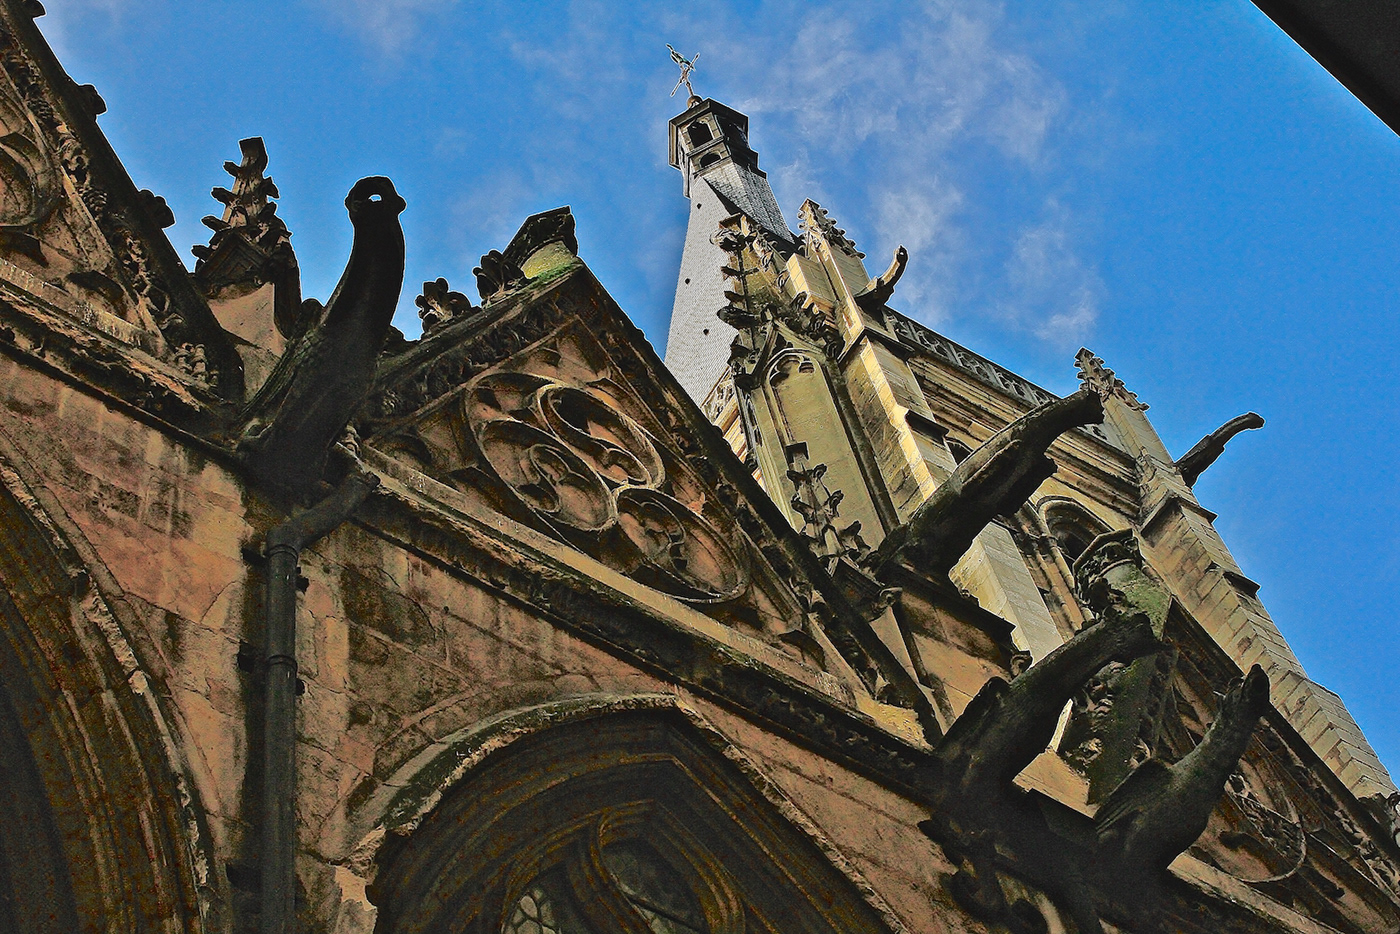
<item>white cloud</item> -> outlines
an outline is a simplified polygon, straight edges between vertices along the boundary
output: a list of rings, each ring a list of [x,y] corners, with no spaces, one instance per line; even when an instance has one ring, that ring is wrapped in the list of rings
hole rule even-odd
[[[101,30],[109,30],[130,22],[137,22],[160,15],[167,0],[49,0],[45,3],[46,15],[36,21],[60,60],[67,61],[81,58],[69,44],[69,36]]]
[[[1051,221],[1040,217],[1046,175],[1055,175],[1048,141],[1071,117],[1066,89],[1008,36],[1000,4],[978,0],[947,1],[914,6],[766,4],[764,12],[800,23],[790,36],[729,28],[709,57],[711,76],[697,71],[697,85],[716,96],[736,89],[735,106],[751,114],[759,148],[783,146],[782,161],[769,164],[777,194],[789,215],[805,196],[820,201],[871,255],[872,272],[883,268],[885,252],[901,242],[911,250],[911,265],[895,299],[896,306],[932,324],[944,321],[973,304],[1003,307],[1005,324],[1056,342],[1066,333],[1084,334],[1095,321],[1104,286],[1094,270],[1077,257],[1070,208],[1057,204]],[[1003,178],[1017,178],[1026,190],[1020,204],[975,194]],[[1058,300],[1031,284],[1053,278],[1065,292]],[[999,271],[997,256],[1014,255]]]
[[[457,0],[314,0],[314,5],[320,8],[341,28],[354,35],[365,44],[387,56],[396,57],[407,51],[409,45],[421,35],[424,18],[446,12],[456,5]]]
[[[607,190],[627,202],[627,180],[611,176],[616,151],[650,151],[664,159],[664,135],[655,121],[681,108],[664,97],[676,78],[662,43],[703,55],[694,77],[696,93],[722,100],[750,115],[754,141],[790,223],[804,197],[821,202],[870,256],[871,272],[881,271],[896,244],[910,248],[910,267],[893,301],[902,310],[934,325],[988,308],[1007,328],[1059,344],[1066,334],[1085,335],[1096,320],[1105,289],[1093,267],[1079,258],[1072,197],[1045,208],[1047,190],[1063,181],[1057,136],[1074,119],[1066,89],[1011,35],[1000,4],[986,0],[936,0],[914,5],[872,0],[861,5],[773,0],[740,11],[720,8],[627,8],[595,0],[575,0],[560,7],[551,28],[516,31],[509,27],[497,38],[528,75],[535,111],[528,169],[480,188],[457,212],[483,230],[518,221],[527,192],[546,188],[566,198],[571,184]],[[658,261],[661,218],[641,204],[626,202],[635,263]],[[388,5],[428,10],[448,0],[396,0]],[[649,283],[665,283],[675,272],[642,272]]]
[[[1056,201],[1046,203],[1047,216],[1039,222],[1021,229],[1006,265],[1009,294],[1001,312],[1015,324],[1027,327],[1038,336],[1059,348],[1071,349],[1084,341],[1097,319],[1104,286],[1096,270],[1082,261],[1074,250],[1070,218]]]
[[[920,319],[932,325],[947,318],[955,296],[952,288],[960,258],[965,249],[965,234],[957,225],[956,218],[964,203],[964,194],[938,175],[920,183],[913,183],[902,189],[887,186],[875,194],[875,219],[878,229],[910,250],[910,266],[899,287],[900,304],[907,308],[918,309]],[[869,261],[872,273],[883,271],[882,261],[872,256]]]

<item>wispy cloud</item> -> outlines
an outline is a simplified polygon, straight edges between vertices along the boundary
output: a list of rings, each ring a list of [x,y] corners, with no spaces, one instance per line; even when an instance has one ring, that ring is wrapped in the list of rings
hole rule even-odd
[[[1011,321],[1028,327],[1041,338],[1062,349],[1071,349],[1084,341],[1098,317],[1104,285],[1096,271],[1079,257],[1073,247],[1071,218],[1057,202],[1051,200],[1046,203],[1046,217],[1020,230],[1006,265],[1009,295],[1001,310]]]
[[[312,0],[313,6],[321,9],[336,26],[353,35],[367,46],[386,56],[397,57],[405,53],[410,45],[422,34],[425,19],[448,11],[457,4],[457,0]]]
[[[571,0],[544,17],[506,18],[482,41],[506,52],[521,116],[510,129],[521,155],[515,166],[472,179],[454,207],[452,220],[472,242],[508,235],[523,213],[569,200],[576,190],[610,202],[608,251],[628,258],[632,281],[646,281],[647,304],[663,315],[674,274],[673,217],[654,187],[642,193],[625,170],[665,160],[664,121],[683,105],[665,97],[676,77],[663,43],[703,54],[695,78],[696,93],[724,100],[750,115],[756,145],[790,223],[802,198],[819,200],[867,251],[872,272],[880,271],[896,244],[910,248],[910,267],[895,298],[896,307],[927,322],[946,325],[974,314],[1055,346],[1092,328],[1104,299],[1104,283],[1081,253],[1086,231],[1066,186],[1065,144],[1077,117],[1066,89],[1015,34],[995,0],[931,0],[917,4],[873,0],[857,5],[796,0],[764,0],[755,7],[630,8],[595,0]],[[413,29],[452,0],[342,0],[335,13],[391,49],[410,41]],[[759,22],[787,28],[752,28]]]
[[[168,0],[53,0],[45,4],[46,14],[39,22],[42,32],[61,60],[67,61],[74,57],[68,38],[80,32],[109,31],[132,21],[137,22],[160,14]]]
[[[1072,208],[1061,203],[1050,220],[1040,216],[1044,190],[1059,170],[1048,142],[1073,117],[1066,89],[1008,34],[1000,4],[980,0],[936,1],[918,5],[813,5],[770,3],[799,25],[792,37],[726,28],[726,41],[710,55],[714,77],[700,74],[699,83],[723,83],[739,107],[752,115],[759,141],[776,140],[790,155],[769,164],[775,188],[788,212],[805,196],[821,201],[872,255],[871,264],[883,267],[883,252],[901,242],[911,249],[911,264],[895,303],[928,323],[942,322],[968,308],[1000,307],[1005,325],[1056,341],[1066,332],[1085,333],[1095,320],[1104,288],[1091,264],[1078,257]],[[1073,298],[1055,302],[1032,285],[1052,279]],[[1024,189],[1018,203],[1003,197],[997,186]]]

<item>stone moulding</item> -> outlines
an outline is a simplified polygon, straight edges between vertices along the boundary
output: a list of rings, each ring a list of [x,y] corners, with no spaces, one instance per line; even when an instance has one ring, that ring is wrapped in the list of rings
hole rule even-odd
[[[641,400],[659,422],[659,429],[696,474],[733,511],[738,525],[778,573],[822,590],[833,613],[827,632],[836,648],[858,671],[873,665],[894,687],[897,703],[917,711],[929,735],[938,735],[936,716],[911,676],[841,594],[822,565],[736,457],[725,440],[670,375],[637,328],[626,317],[584,265],[578,264],[543,282],[527,284],[498,298],[491,308],[440,327],[428,340],[382,362],[361,425],[361,435],[371,440],[388,437],[444,404],[461,385],[564,327],[573,318],[584,322],[617,368],[620,378],[640,394]]]
[[[121,261],[118,272],[144,302],[170,351],[184,344],[205,346],[211,371],[218,373],[217,394],[227,399],[241,399],[243,384],[242,362],[228,335],[223,331],[161,229],[160,220],[149,211],[149,200],[137,189],[98,126],[89,100],[93,97],[69,78],[30,18],[6,15],[0,18],[0,62],[44,132],[48,148],[57,155],[78,188],[84,207]]]
[[[453,574],[464,575],[600,647],[729,707],[741,716],[768,723],[796,741],[907,795],[915,791],[928,752],[847,705],[844,695],[840,700],[670,617],[652,611],[620,591],[561,564],[521,540],[509,549],[503,547],[501,521],[489,527],[463,514],[451,514],[439,503],[413,495],[397,478],[406,468],[400,467],[385,475],[388,480],[362,513],[361,523],[368,531],[437,564]]]
[[[84,801],[88,809],[62,838],[62,848],[92,861],[73,866],[73,894],[105,907],[109,931],[136,931],[154,923],[169,931],[221,930],[229,901],[227,883],[218,870],[203,804],[182,749],[185,740],[165,705],[166,688],[144,668],[126,632],[137,626],[117,584],[86,540],[47,493],[25,481],[24,474],[34,475],[19,452],[0,433],[0,510],[8,514],[5,524],[8,547],[0,549],[0,575],[14,588],[13,575],[33,577],[15,592],[49,596],[62,595],[60,579],[68,585],[56,631],[45,631],[38,617],[53,601],[42,599],[25,620],[33,631],[8,634],[12,646],[28,638],[34,645],[18,651],[36,683],[49,682],[39,693],[64,699],[42,718],[66,721],[60,734],[79,741],[67,751],[49,750],[46,772],[63,772],[65,787],[50,790],[51,800],[71,804]],[[107,698],[101,704],[76,703],[86,696]],[[95,890],[83,888],[95,876],[103,880]],[[40,645],[64,648],[57,656]],[[16,671],[6,664],[7,679],[15,679]],[[11,680],[11,691],[23,687]]]
[[[760,835],[784,826],[805,838],[820,854],[823,861],[854,887],[854,893],[891,934],[910,934],[899,916],[842,851],[743,750],[681,695],[662,693],[635,694],[589,694],[507,711],[451,735],[405,764],[365,806],[357,826],[358,840],[343,865],[360,875],[381,899],[385,896],[383,875],[412,842],[414,834],[431,822],[455,791],[517,750],[565,730],[606,726],[611,720],[646,721],[668,749],[650,753],[648,758],[676,759],[685,772],[723,778],[718,783],[706,782],[706,793],[731,819],[752,822]],[[755,814],[748,795],[769,806],[771,814]],[[396,878],[391,885],[412,881]]]

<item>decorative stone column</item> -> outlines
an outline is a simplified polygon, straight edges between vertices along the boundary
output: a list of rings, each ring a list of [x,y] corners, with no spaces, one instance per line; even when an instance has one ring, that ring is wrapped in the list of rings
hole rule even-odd
[[[1154,753],[1164,716],[1171,704],[1170,682],[1175,663],[1175,650],[1165,645],[1162,650],[1126,664],[1113,662],[1102,668],[1072,703],[1072,713],[1059,748],[1062,755],[1090,780],[1089,802],[1102,801],[1135,767]],[[1172,598],[1164,586],[1148,573],[1133,529],[1099,535],[1075,563],[1074,570],[1081,602],[1099,618],[1146,617],[1155,635],[1162,638]]]

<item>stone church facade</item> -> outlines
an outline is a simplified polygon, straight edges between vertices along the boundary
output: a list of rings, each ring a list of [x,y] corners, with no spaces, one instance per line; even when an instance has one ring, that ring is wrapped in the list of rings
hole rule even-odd
[[[403,278],[402,202],[388,179],[363,179],[346,197],[355,243],[340,285],[325,305],[305,298],[261,140],[244,140],[191,273],[161,231],[173,221],[161,198],[136,189],[97,126],[101,96],[67,77],[35,26],[36,0],[0,1],[0,849],[0,930],[24,932],[479,932],[483,934],[763,934],[767,932],[1393,932],[1400,928],[1400,797],[1339,698],[1308,679],[1190,489],[1246,416],[1173,459],[1125,384],[1087,350],[1076,359],[1084,389],[1062,400],[893,310],[904,251],[878,276],[822,207],[807,201],[790,230],[750,147],[745,116],[697,97],[670,123],[671,153],[693,204],[666,366],[581,260],[566,207],[534,216],[475,270],[476,297],[439,278],[417,297],[424,333],[412,342],[389,326]]]

